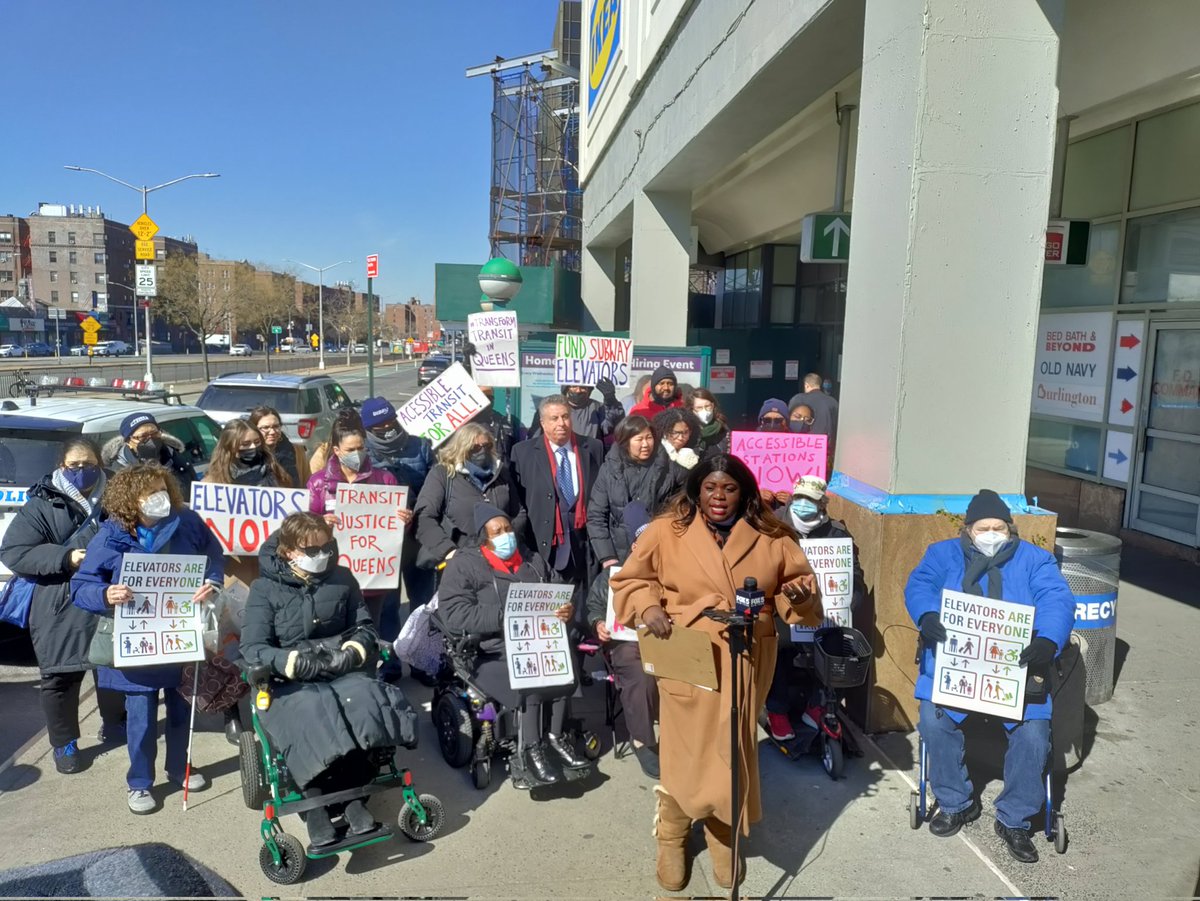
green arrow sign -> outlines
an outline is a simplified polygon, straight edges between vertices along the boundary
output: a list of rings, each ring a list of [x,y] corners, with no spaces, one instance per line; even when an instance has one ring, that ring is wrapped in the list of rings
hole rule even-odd
[[[281,326],[272,326],[271,329],[272,334],[282,334],[283,330]]]
[[[801,260],[806,263],[820,263],[824,262],[843,263],[848,261],[850,249],[851,227],[851,214],[845,212],[812,213],[804,218],[802,230]]]

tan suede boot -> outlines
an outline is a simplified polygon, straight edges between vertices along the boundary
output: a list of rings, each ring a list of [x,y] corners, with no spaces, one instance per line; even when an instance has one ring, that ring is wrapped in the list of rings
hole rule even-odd
[[[731,826],[713,817],[705,819],[704,833],[710,856],[714,880],[720,887],[727,889],[732,888],[732,863],[733,855]],[[744,881],[746,870],[744,860],[739,859],[737,868],[739,885]]]
[[[654,788],[657,802],[653,834],[657,841],[656,876],[661,887],[668,891],[681,891],[688,882],[687,842],[691,827],[691,820],[680,808],[677,802],[659,785]]]

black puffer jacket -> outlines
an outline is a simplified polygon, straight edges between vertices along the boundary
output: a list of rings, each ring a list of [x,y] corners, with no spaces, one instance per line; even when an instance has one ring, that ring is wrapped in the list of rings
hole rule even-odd
[[[624,522],[624,510],[630,502],[636,500],[644,504],[651,515],[656,513],[670,486],[663,483],[669,461],[657,452],[645,465],[635,462],[617,446],[607,456],[601,468],[587,504],[587,526],[588,536],[597,560],[602,561],[613,559],[623,562],[629,554],[631,544]]]
[[[36,583],[29,614],[29,626],[40,671],[46,674],[90,669],[85,656],[99,620],[96,616],[73,605],[70,594],[71,567],[69,561],[71,550],[85,548],[98,529],[98,523],[92,523],[79,534],[74,534],[87,517],[83,509],[53,486],[48,475],[29,490],[27,503],[17,512],[0,545],[0,561],[12,571]]]
[[[478,537],[474,525],[474,511],[476,504],[486,501],[505,512],[512,521],[513,528],[518,536],[523,535],[527,524],[526,513],[511,482],[507,466],[502,464],[483,492],[468,476],[460,472],[450,479],[445,465],[437,464],[424,482],[414,510],[414,535],[428,559],[443,560],[450,551],[478,545]]]
[[[199,478],[181,440],[164,431],[161,436],[162,446],[159,456],[159,463],[174,474],[181,487],[185,502],[189,502],[191,497],[191,484]],[[142,461],[138,460],[121,437],[116,436],[104,444],[101,455],[101,462],[106,468],[116,472]]]
[[[503,627],[504,607],[509,585],[520,583],[544,582],[549,579],[541,557],[530,553],[523,554],[523,561],[514,574],[496,571],[477,546],[457,552],[444,571],[438,593],[438,617],[451,634],[469,634],[479,641],[480,650],[486,653],[499,653],[504,648]]]

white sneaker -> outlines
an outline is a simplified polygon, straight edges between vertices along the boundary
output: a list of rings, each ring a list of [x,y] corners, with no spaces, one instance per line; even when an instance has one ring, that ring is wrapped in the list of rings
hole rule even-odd
[[[181,787],[185,787],[190,792],[194,792],[202,790],[206,788],[208,784],[206,779],[202,773],[193,770],[186,781],[181,777],[170,776],[169,780]]]
[[[153,812],[157,808],[157,803],[149,791],[128,789],[128,806],[131,812],[141,815]]]

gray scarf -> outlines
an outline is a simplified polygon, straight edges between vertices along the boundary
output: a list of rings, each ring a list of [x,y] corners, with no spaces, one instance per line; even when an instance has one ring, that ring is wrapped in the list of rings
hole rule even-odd
[[[51,478],[52,486],[73,501],[84,511],[86,516],[90,516],[93,511],[93,502],[79,491],[70,482],[65,479],[62,468],[58,468],[53,471]],[[90,493],[90,497],[99,499],[102,495],[106,484],[106,474],[101,468],[98,480]]]

